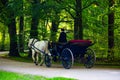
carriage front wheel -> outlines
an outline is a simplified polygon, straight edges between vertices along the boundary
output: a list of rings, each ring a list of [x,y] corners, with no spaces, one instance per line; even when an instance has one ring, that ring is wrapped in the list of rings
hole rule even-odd
[[[87,48],[86,52],[84,56],[84,61],[85,59],[84,64],[86,68],[90,68],[93,67],[94,64],[96,60],[95,52],[90,48]]]
[[[74,62],[74,59],[72,51],[68,48],[66,48],[62,50],[61,56],[62,64],[65,69],[70,69],[72,66]]]
[[[47,53],[45,56],[45,64],[47,67],[51,67],[51,63],[52,59],[51,61],[51,55],[50,57]]]

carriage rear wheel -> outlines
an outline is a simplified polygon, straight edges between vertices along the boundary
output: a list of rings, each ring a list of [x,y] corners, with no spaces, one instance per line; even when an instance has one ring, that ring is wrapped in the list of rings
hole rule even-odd
[[[51,67],[51,63],[52,59],[51,61],[51,55],[50,57],[47,53],[45,56],[45,64],[47,67]]]
[[[72,51],[68,48],[64,48],[66,49],[63,49],[61,54],[62,64],[65,69],[70,69],[72,66],[74,62],[74,59]]]
[[[84,56],[84,61],[85,59],[84,64],[86,68],[90,68],[93,67],[96,60],[95,52],[90,48],[87,48],[86,53]]]

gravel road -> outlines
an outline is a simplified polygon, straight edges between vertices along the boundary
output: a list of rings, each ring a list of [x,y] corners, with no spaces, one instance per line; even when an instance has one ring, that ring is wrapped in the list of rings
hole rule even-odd
[[[42,76],[49,77],[63,77],[74,78],[78,80],[120,80],[120,69],[111,69],[95,68],[87,69],[83,67],[74,67],[70,69],[65,69],[60,65],[54,65],[53,63],[52,67],[48,68],[44,66],[46,65],[40,66],[36,66],[32,63],[19,62],[17,61],[5,59],[0,57],[0,70],[4,70],[14,72],[25,74],[29,74]]]

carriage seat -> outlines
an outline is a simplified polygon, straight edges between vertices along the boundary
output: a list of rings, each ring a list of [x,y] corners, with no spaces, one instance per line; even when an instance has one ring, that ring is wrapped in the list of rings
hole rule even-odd
[[[59,42],[56,44],[61,45],[65,45],[69,43],[67,42],[63,43]]]
[[[69,43],[73,45],[85,46],[89,46],[93,43],[92,42],[91,40],[70,40]]]

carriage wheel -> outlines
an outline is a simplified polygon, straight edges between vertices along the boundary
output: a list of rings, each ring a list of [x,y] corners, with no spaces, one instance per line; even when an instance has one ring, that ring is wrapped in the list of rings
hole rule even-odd
[[[84,56],[84,61],[85,59],[84,64],[86,68],[89,68],[93,67],[93,66],[96,60],[95,52],[91,49],[89,48],[87,48],[86,54]]]
[[[51,67],[51,63],[52,59],[51,61],[51,55],[50,57],[47,53],[45,56],[45,64],[47,67]]]
[[[73,54],[71,50],[67,48],[65,48],[62,52],[61,54],[62,64],[65,69],[70,69],[72,66],[74,62],[74,59]]]

